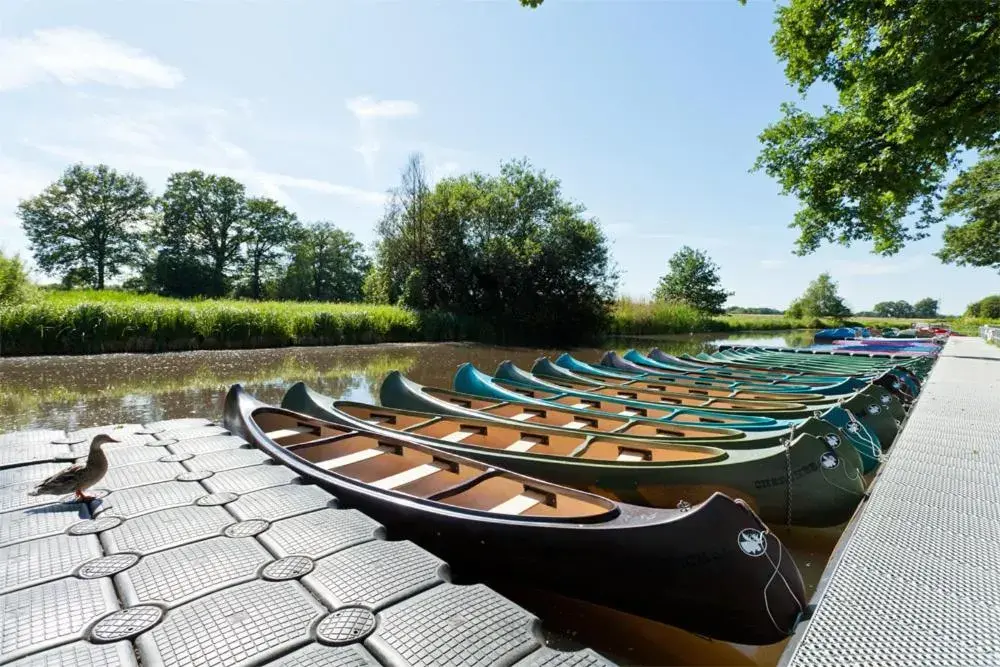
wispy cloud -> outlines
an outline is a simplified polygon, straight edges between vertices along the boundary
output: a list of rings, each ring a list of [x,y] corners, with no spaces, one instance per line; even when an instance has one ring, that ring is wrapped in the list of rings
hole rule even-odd
[[[74,27],[37,30],[27,37],[0,39],[0,91],[16,89],[39,83],[55,81],[67,85],[92,83],[129,88],[174,88],[184,80],[182,72],[177,68],[167,65],[138,49],[111,39],[93,31]]]
[[[377,100],[369,96],[358,96],[346,100],[346,108],[360,120],[379,118],[397,118],[417,115],[420,111],[419,106],[416,102],[409,100]]]
[[[763,259],[759,261],[760,266],[764,269],[775,269],[784,266],[787,262],[786,260],[770,259]]]
[[[221,107],[192,105],[174,106],[148,102],[128,103],[121,100],[106,100],[106,104],[97,108],[88,116],[67,124],[73,130],[46,133],[45,139],[26,140],[24,144],[65,161],[105,162],[122,169],[132,170],[157,181],[164,179],[169,172],[196,169],[230,176],[246,183],[251,192],[272,197],[294,208],[297,204],[287,190],[301,190],[347,198],[359,204],[382,204],[386,198],[384,193],[303,175],[293,175],[261,167],[251,152],[232,135],[239,132],[240,112],[229,113]]]

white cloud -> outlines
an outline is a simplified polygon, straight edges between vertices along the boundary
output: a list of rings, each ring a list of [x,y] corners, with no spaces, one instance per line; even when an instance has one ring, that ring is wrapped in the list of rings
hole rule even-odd
[[[416,102],[408,100],[376,100],[368,96],[359,96],[346,100],[346,108],[361,121],[374,118],[397,118],[417,115],[419,111],[419,106]]]
[[[430,170],[431,174],[431,180],[435,182],[459,172],[460,166],[458,162],[449,160],[439,163],[433,163]]]
[[[17,89],[38,83],[56,81],[66,85],[92,83],[129,88],[173,88],[185,80],[182,72],[133,47],[110,39],[96,32],[80,28],[67,27],[37,30],[29,37],[0,39],[0,91]]]
[[[762,268],[767,269],[775,269],[783,266],[787,263],[786,260],[768,259],[762,259],[759,263]]]

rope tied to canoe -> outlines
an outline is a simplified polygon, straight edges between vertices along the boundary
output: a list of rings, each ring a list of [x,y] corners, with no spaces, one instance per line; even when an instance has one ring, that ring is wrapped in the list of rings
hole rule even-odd
[[[883,450],[877,436],[873,436],[856,417],[849,408],[846,412],[851,423],[847,425],[846,429],[850,435],[855,436],[863,445],[867,445],[870,450],[872,458],[876,459],[881,465],[886,459]]]
[[[792,443],[792,434],[790,431],[788,436],[783,443],[785,452],[786,470],[786,526],[791,526],[792,520],[792,474],[791,455],[790,451]]]

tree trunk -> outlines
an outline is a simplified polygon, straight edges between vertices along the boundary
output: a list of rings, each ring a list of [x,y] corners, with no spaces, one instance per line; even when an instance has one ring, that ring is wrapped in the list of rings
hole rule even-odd
[[[103,257],[98,257],[97,264],[97,281],[96,290],[103,290],[105,285],[105,261]]]
[[[253,297],[256,301],[261,299],[260,291],[260,257],[255,255],[253,262],[253,272],[252,285]]]

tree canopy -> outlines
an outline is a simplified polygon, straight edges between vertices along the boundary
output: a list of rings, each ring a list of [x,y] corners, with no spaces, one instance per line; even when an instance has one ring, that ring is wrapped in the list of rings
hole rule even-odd
[[[818,81],[834,86],[839,102],[816,115],[789,103],[782,106],[783,117],[760,134],[763,147],[755,166],[778,180],[784,193],[796,196],[801,205],[791,225],[799,230],[796,252],[807,255],[826,241],[847,245],[856,241],[872,242],[874,251],[888,256],[900,250],[908,241],[926,236],[927,227],[941,218],[936,205],[949,169],[956,167],[963,151],[993,148],[1000,126],[1000,0],[949,3],[938,0],[898,0],[894,2],[794,0],[778,7],[772,46],[785,67],[786,78],[803,94]],[[981,225],[965,237],[954,231],[944,257],[957,260],[963,257],[993,266],[996,256],[968,254]],[[954,210],[964,210],[953,196]],[[917,216],[914,225],[906,222],[909,215]]]
[[[915,317],[926,318],[933,318],[938,316],[939,301],[930,297],[919,300],[913,304],[913,314]]]
[[[361,301],[363,283],[370,264],[361,244],[349,233],[328,222],[317,222],[305,226],[297,231],[291,250],[292,260],[279,288],[279,296],[298,300],[331,301]]]
[[[476,172],[442,180],[430,188],[418,155],[410,159],[378,225],[376,265],[365,286],[368,298],[400,303],[423,310],[438,309],[477,317],[492,326],[503,339],[570,341],[588,338],[604,327],[617,278],[611,265],[606,239],[596,221],[585,216],[583,207],[562,197],[560,182],[521,159],[502,163],[497,175]]]
[[[886,301],[875,304],[873,310],[876,316],[881,317],[904,318],[914,317],[915,313],[915,307],[903,299],[898,301]]]
[[[946,214],[962,215],[966,222],[958,226],[948,225],[943,234],[944,246],[936,255],[946,263],[992,268],[1000,272],[1000,146],[983,152],[981,160],[969,169],[958,176],[948,189],[947,195],[942,202],[942,211]]]
[[[60,178],[38,195],[19,203],[18,214],[38,265],[43,270],[68,276],[73,280],[103,290],[107,279],[117,275],[138,257],[141,235],[151,216],[153,198],[145,182],[138,176],[120,173],[104,164],[93,166],[74,164],[67,168]]]
[[[684,246],[669,259],[667,273],[661,277],[653,295],[655,300],[683,302],[702,312],[711,313],[721,313],[726,300],[734,293],[722,289],[717,266],[704,251]]]
[[[837,292],[837,284],[828,273],[822,273],[818,278],[811,282],[804,293],[790,305],[786,312],[793,317],[844,317],[850,314],[850,310]]]
[[[966,311],[967,316],[992,319],[996,319],[1000,318],[1000,296],[996,295],[991,295],[969,305]]]

